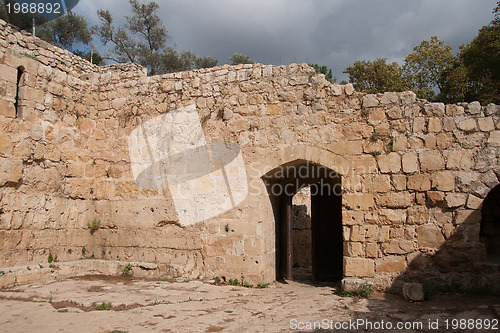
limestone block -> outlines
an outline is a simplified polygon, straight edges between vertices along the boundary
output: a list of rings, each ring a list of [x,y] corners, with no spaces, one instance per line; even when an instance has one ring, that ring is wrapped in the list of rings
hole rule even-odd
[[[65,193],[71,198],[87,199],[90,198],[93,181],[88,179],[74,178],[69,178],[66,180]]]
[[[365,245],[365,256],[368,258],[377,258],[378,256],[378,244],[374,242],[367,242]]]
[[[346,255],[352,257],[363,257],[364,255],[363,247],[363,243],[359,242],[354,242],[350,241],[352,242],[344,242],[344,255]]]
[[[480,102],[476,101],[469,103],[466,108],[466,111],[471,114],[479,114],[481,110],[481,106]]]
[[[391,104],[395,104],[400,102],[399,95],[397,92],[385,92],[382,96],[380,100],[380,103],[384,105]]]
[[[365,213],[361,211],[350,211],[344,210],[342,213],[342,223],[347,226],[350,225],[362,225],[364,222],[364,217]]]
[[[368,210],[374,206],[374,202],[373,195],[371,194],[347,194],[343,197],[345,197],[345,204],[348,209],[361,210]]]
[[[400,106],[393,106],[387,110],[387,117],[392,120],[399,119],[402,117],[402,110]]]
[[[447,163],[446,168],[452,170],[467,170],[465,171],[471,170],[474,166],[474,160],[473,156],[471,152],[466,150],[461,149],[459,150],[454,150],[450,151],[447,157]]]
[[[346,85],[345,84],[344,88],[346,95],[351,96],[354,92],[355,91],[353,85],[350,83]]]
[[[343,266],[344,275],[348,277],[370,277],[374,275],[374,262],[372,259],[362,258],[358,258],[344,257],[343,262]]]
[[[380,152],[383,151],[384,147],[384,142],[383,144],[382,140],[378,140],[374,142],[370,140],[369,140],[364,144],[363,151],[366,153]]]
[[[427,134],[424,136],[424,140],[425,148],[431,149],[435,149],[436,148],[436,144],[437,142],[436,138],[434,134]]]
[[[417,172],[419,167],[417,155],[415,153],[409,152],[410,153],[405,153],[402,157],[402,163],[403,171],[406,173],[412,173]]]
[[[470,225],[475,224],[479,224],[482,218],[482,216],[481,211],[477,210],[471,210],[468,209],[464,210],[458,211],[453,222],[456,225],[460,225],[465,224]]]
[[[429,223],[430,215],[429,210],[424,206],[415,206],[408,208],[407,215],[408,213],[407,224],[413,225],[412,224],[420,225]]]
[[[437,249],[444,244],[445,239],[441,231],[437,226],[430,224],[422,225],[417,227],[417,242],[419,247],[425,247]]]
[[[485,111],[485,115],[499,115],[500,113],[500,105],[497,105],[493,103],[491,103],[487,105],[484,111]]]
[[[424,105],[424,113],[429,116],[431,116],[442,117],[445,113],[445,107],[444,103],[428,103]]]
[[[469,194],[466,207],[469,209],[478,210],[480,210],[482,207],[483,200],[475,195]]]
[[[431,175],[432,181],[432,187],[435,188],[440,191],[453,191],[455,188],[455,178],[453,172],[449,171],[440,171],[435,173]]]
[[[400,171],[401,169],[401,157],[398,153],[394,152],[392,152],[386,155],[381,155],[377,156],[377,160],[380,171],[380,172],[385,173],[396,173]]]
[[[369,193],[384,192],[388,192],[391,188],[391,180],[389,176],[387,175],[371,175],[366,177],[363,183],[364,185],[364,191]]]
[[[371,283],[366,281],[366,280],[355,278],[343,278],[341,282],[341,290],[344,292],[354,292],[365,285],[372,285]]]
[[[487,117],[483,118],[479,118],[477,119],[479,128],[481,131],[488,132],[494,130],[495,128],[494,122],[492,117]]]
[[[396,193],[393,193],[381,195],[375,198],[378,205],[382,207],[393,208],[406,208],[412,205],[412,196],[407,192],[400,192]]]
[[[451,104],[450,105],[446,105],[446,114],[450,116],[454,116],[459,115],[464,113],[464,107],[462,106]]]
[[[392,182],[392,184],[395,190],[399,191],[403,191],[407,189],[406,182],[406,178],[404,175],[394,174],[391,176]]]
[[[442,130],[442,126],[440,118],[433,117],[429,119],[428,128],[429,131],[432,132],[437,133],[441,131]]]
[[[405,270],[406,266],[405,261],[405,257],[403,256],[387,256],[383,258],[381,258],[376,260],[375,265],[375,271],[378,273],[383,273],[390,272],[388,273],[397,272],[402,272]]]
[[[473,131],[477,129],[476,122],[476,120],[474,119],[465,119],[457,123],[457,126],[460,130],[465,131]]]
[[[404,104],[411,104],[415,102],[416,100],[416,94],[412,91],[407,91],[399,93],[401,99],[401,103]]]
[[[421,151],[419,154],[419,158],[421,170],[422,172],[440,170],[444,169],[445,165],[444,160],[441,154],[437,151],[429,150],[424,150],[426,151]]]
[[[407,216],[406,211],[402,209],[379,209],[378,212],[379,218],[378,222],[381,223],[395,225],[402,224],[406,222]]]
[[[8,135],[4,133],[0,133],[0,155],[9,155],[13,152],[14,144],[11,139]]]
[[[11,118],[15,118],[16,116],[16,112],[14,103],[11,102],[4,99],[0,100],[0,115]]]
[[[392,239],[382,244],[382,248],[384,253],[387,254],[398,254],[396,255],[406,254],[414,251],[415,249],[413,242],[409,240],[405,239]]]
[[[22,179],[23,173],[23,164],[22,160],[10,158],[0,158],[0,187],[11,184],[16,184]]]
[[[339,142],[335,142],[331,144],[328,146],[329,150],[335,153],[340,155],[357,154],[361,154],[363,150],[362,140],[357,141]]]
[[[444,118],[443,119],[443,129],[446,131],[452,131],[456,129],[456,124],[453,118],[451,117],[446,117]]]
[[[393,147],[395,151],[402,151],[406,150],[407,144],[408,144],[408,140],[406,136],[402,135],[397,137],[395,137],[393,143]]]
[[[379,101],[376,94],[368,94],[362,97],[362,106],[365,108],[370,107],[374,107],[379,105]]]
[[[17,69],[8,65],[0,64],[0,76],[3,80],[17,84]]]
[[[373,127],[367,124],[358,123],[354,123],[342,129],[343,133],[345,136],[347,140],[358,140],[370,137],[374,131]]]
[[[408,177],[407,185],[408,189],[419,191],[427,191],[431,189],[431,185],[430,176],[426,174],[415,174],[417,175],[412,175]]]
[[[439,205],[440,203],[444,201],[445,197],[445,193],[440,191],[428,191],[427,194],[427,199],[430,205],[433,206]]]
[[[457,208],[466,204],[467,195],[463,193],[447,193],[445,199],[445,203],[447,208]]]
[[[498,130],[496,130],[491,132],[488,140],[488,145],[496,147],[500,146],[500,131]]]
[[[338,96],[342,95],[343,90],[343,86],[338,84],[332,84],[330,88],[331,92],[333,96]]]
[[[371,156],[363,155],[361,156],[355,156],[350,159],[352,164],[352,169],[354,174],[366,174],[375,173],[377,169],[377,164],[375,158]]]

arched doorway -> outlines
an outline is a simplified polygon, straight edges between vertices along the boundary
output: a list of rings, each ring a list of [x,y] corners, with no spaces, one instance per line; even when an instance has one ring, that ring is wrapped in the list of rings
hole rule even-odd
[[[343,276],[342,262],[343,258],[342,213],[342,195],[341,176],[335,171],[315,163],[303,160],[297,160],[281,166],[272,170],[262,177],[272,203],[275,220],[276,242],[276,278],[294,280],[294,243],[293,212],[292,199],[296,193],[305,187],[310,186],[311,225],[310,229],[311,235],[311,259],[312,263],[311,280],[316,281],[340,281]]]
[[[489,192],[484,201],[481,211],[482,215],[480,231],[480,242],[486,245],[487,261],[495,263],[500,263],[500,185],[498,185]]]

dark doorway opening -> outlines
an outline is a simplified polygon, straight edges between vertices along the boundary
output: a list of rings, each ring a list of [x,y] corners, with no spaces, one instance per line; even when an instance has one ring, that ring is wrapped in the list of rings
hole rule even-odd
[[[320,281],[340,281],[343,276],[343,245],[342,222],[342,197],[341,176],[336,172],[323,166],[303,160],[298,160],[274,169],[263,177],[265,183],[272,202],[276,224],[276,270],[277,280],[309,279],[315,282]],[[310,251],[311,265],[308,273],[307,269],[294,271],[295,258],[304,257],[303,253],[298,255],[294,250],[298,252],[297,239],[294,235],[294,212],[292,198],[300,191],[306,187],[310,187]]]
[[[500,185],[496,185],[488,194],[483,202],[483,205],[481,210],[482,216],[480,230],[480,242],[486,245],[487,261],[500,264]]]

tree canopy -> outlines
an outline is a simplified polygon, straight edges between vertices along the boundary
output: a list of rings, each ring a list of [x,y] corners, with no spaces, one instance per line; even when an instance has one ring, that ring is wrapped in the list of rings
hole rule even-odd
[[[357,61],[352,65],[345,69],[344,73],[349,74],[349,81],[352,83],[356,90],[371,93],[376,93],[390,91],[402,91],[408,88],[407,84],[403,77],[401,66],[395,62],[389,63],[391,64],[386,63],[386,58],[379,58],[374,61]]]
[[[457,56],[453,55],[450,45],[446,44],[435,35],[428,40],[421,41],[405,59],[402,68],[398,63],[387,64],[385,58],[379,58],[374,61],[361,60],[346,68],[344,72],[349,74],[349,79],[357,90],[372,93],[378,93],[389,91],[413,90],[418,97],[446,102],[471,101],[477,100],[485,104],[492,102],[500,104],[500,0],[493,11],[494,19],[487,25],[480,29],[477,36],[467,45],[461,46],[460,51]]]
[[[101,23],[93,29],[99,37],[100,36],[104,44],[111,43],[113,47],[106,57],[117,62],[132,62],[137,63],[147,68],[149,74],[152,75],[184,70],[188,70],[193,68],[212,67],[217,64],[217,59],[209,57],[199,57],[190,51],[179,51],[172,47],[167,45],[168,33],[157,13],[159,6],[156,2],[150,2],[146,4],[139,3],[138,0],[129,0],[132,10],[132,16],[125,16],[126,22],[123,27],[119,27],[115,26],[113,17],[109,10],[98,10],[97,13]]]
[[[243,64],[251,64],[256,63],[248,56],[243,54],[235,53],[230,57],[231,62],[232,65]]]

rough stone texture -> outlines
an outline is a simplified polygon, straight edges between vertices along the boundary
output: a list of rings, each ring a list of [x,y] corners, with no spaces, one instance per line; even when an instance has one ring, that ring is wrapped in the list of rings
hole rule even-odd
[[[15,282],[11,268],[46,263],[49,252],[63,262],[92,258],[120,262],[139,262],[155,265],[158,278],[182,277],[189,278],[222,276],[247,280],[252,283],[269,282],[276,278],[275,212],[262,177],[281,166],[307,161],[324,166],[339,173],[342,186],[342,221],[344,234],[343,273],[345,277],[361,277],[386,287],[417,276],[439,275],[444,283],[476,281],[479,273],[486,285],[497,288],[498,269],[471,269],[472,265],[486,264],[485,245],[479,242],[481,202],[497,184],[500,131],[491,125],[500,123],[498,106],[478,107],[477,103],[446,105],[417,99],[413,92],[368,95],[354,91],[353,85],[333,85],[304,63],[283,66],[249,65],[225,66],[148,77],[142,67],[130,63],[99,67],[39,40],[0,21],[0,85],[0,150],[0,265],[5,281]],[[172,195],[167,187],[151,189],[139,187],[133,176],[128,148],[128,134],[151,119],[189,105],[196,105],[206,142],[228,142],[239,146],[246,167],[249,194],[238,206],[210,219],[181,228]],[[18,66],[26,68],[19,92],[18,110],[14,108]],[[89,225],[94,219],[100,222],[99,228],[91,233]],[[37,278],[32,274],[25,281]]]
[[[408,301],[416,302],[420,302],[424,300],[424,289],[422,284],[420,283],[405,283],[403,286],[403,294],[404,298]]]

